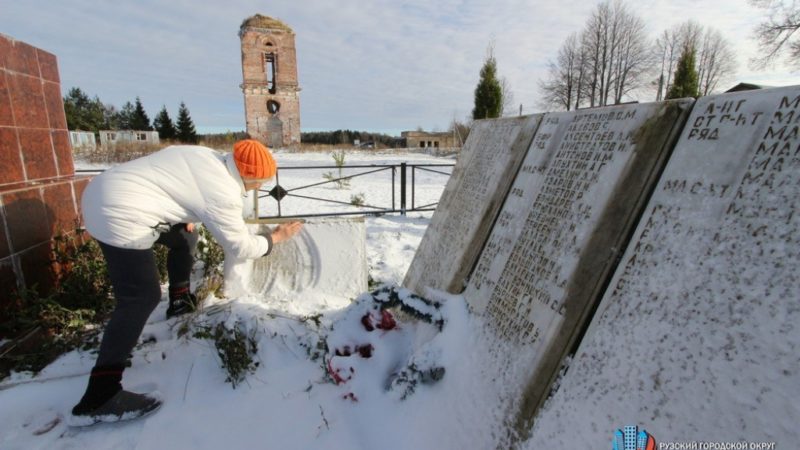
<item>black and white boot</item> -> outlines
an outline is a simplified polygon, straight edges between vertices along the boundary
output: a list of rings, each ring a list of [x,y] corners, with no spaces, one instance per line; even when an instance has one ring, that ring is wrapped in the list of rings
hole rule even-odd
[[[166,313],[167,319],[188,313],[193,312],[197,309],[198,304],[196,296],[190,292],[188,287],[175,288],[169,287],[169,304]]]
[[[103,367],[95,367],[92,371],[86,392],[79,403],[73,408],[72,413],[68,420],[68,425],[79,427],[92,425],[102,422],[117,422],[139,418],[155,412],[162,404],[159,393],[139,394],[123,390],[121,386],[121,379],[124,366],[107,366]]]

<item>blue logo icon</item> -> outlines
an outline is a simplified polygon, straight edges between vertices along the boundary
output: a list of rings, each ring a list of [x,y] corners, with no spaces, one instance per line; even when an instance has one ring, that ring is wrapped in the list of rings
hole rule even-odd
[[[618,429],[614,434],[614,437],[612,441],[612,450],[656,450],[656,442],[653,436],[649,434],[646,430],[640,429],[636,425],[632,426],[626,426],[622,429]]]

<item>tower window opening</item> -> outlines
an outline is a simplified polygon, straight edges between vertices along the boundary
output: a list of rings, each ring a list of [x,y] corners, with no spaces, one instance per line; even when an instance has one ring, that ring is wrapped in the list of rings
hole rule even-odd
[[[264,64],[264,71],[266,75],[267,88],[271,94],[276,94],[276,83],[277,61],[276,55],[272,52],[268,52],[263,54]]]

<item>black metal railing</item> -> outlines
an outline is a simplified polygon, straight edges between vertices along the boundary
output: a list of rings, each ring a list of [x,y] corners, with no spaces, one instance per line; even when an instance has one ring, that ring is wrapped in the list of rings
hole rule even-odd
[[[280,167],[276,176],[275,185],[268,189],[259,190],[258,199],[254,204],[254,208],[257,213],[261,199],[273,198],[276,202],[277,214],[264,216],[256,214],[259,219],[283,219],[357,215],[378,215],[398,213],[404,216],[407,212],[434,211],[439,201],[421,205],[416,205],[417,191],[417,172],[422,171],[447,176],[451,175],[445,168],[453,169],[454,164],[415,164],[402,163],[398,164],[346,165],[298,166]],[[383,173],[391,173],[391,184],[387,183],[387,188],[391,190],[391,205],[378,206],[351,202],[311,195],[304,195],[297,192],[316,187],[347,183],[356,178]],[[281,177],[286,176],[286,172],[298,170],[305,171],[327,169],[339,171],[340,176],[333,176],[331,172],[327,173],[324,181],[288,188],[281,185]],[[344,207],[346,209],[321,213],[284,214],[284,203],[289,198],[310,200]],[[343,175],[344,170],[357,172]],[[409,185],[408,178],[409,170],[411,181]],[[409,208],[408,202],[409,194],[411,200]]]
[[[454,163],[426,164],[409,164],[404,162],[396,164],[348,165],[293,166],[281,167],[276,174],[274,187],[259,190],[253,205],[253,216],[260,220],[267,219],[285,219],[336,216],[399,214],[404,215],[408,212],[434,211],[439,201],[417,206],[417,172],[432,173],[449,177],[452,173],[444,170],[452,169]],[[363,204],[310,195],[304,195],[298,192],[320,186],[347,183],[353,179],[380,173],[391,173],[391,183],[386,186],[391,189],[391,205],[382,206]],[[347,175],[335,176],[327,174],[324,181],[288,188],[281,185],[281,176],[292,171],[308,171],[333,169],[341,173],[345,171],[358,171]],[[318,213],[283,214],[283,203],[294,198],[341,206],[344,210]],[[262,216],[259,212],[259,203],[266,198],[275,199],[277,207],[277,214]],[[103,169],[75,170],[78,174],[102,173]],[[411,182],[407,182],[409,170]],[[410,208],[408,202],[410,196]]]

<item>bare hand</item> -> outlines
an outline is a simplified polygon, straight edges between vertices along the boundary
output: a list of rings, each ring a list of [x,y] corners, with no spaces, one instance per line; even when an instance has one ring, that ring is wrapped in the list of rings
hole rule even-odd
[[[272,231],[271,235],[273,243],[274,244],[287,240],[291,238],[301,231],[303,224],[302,222],[287,222],[289,223],[282,224],[278,226]]]

